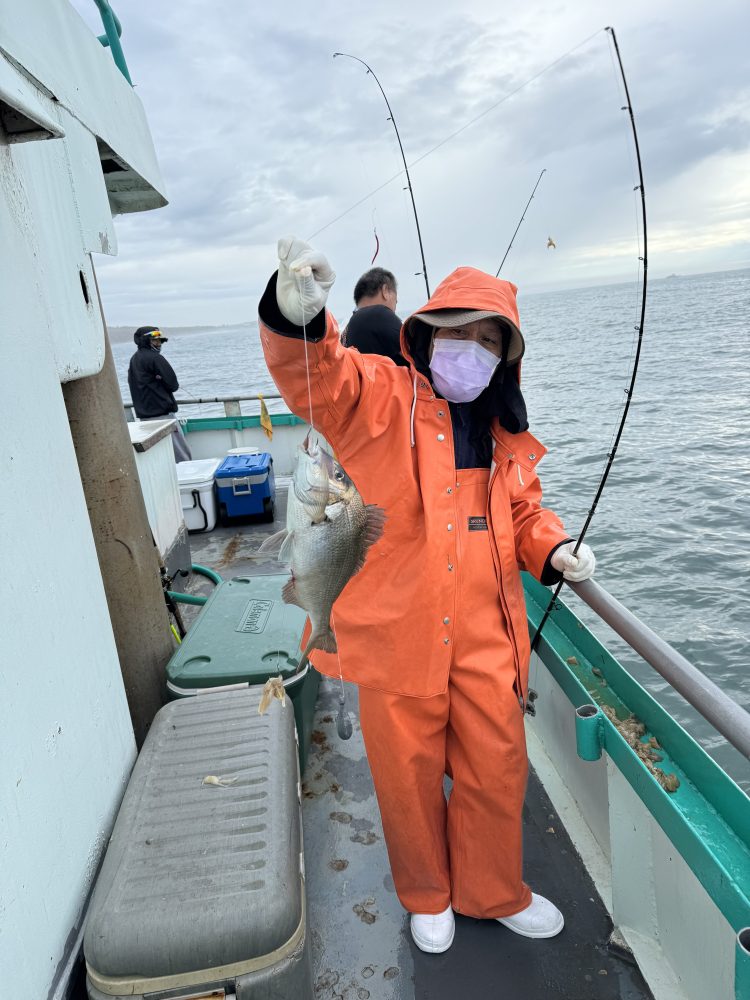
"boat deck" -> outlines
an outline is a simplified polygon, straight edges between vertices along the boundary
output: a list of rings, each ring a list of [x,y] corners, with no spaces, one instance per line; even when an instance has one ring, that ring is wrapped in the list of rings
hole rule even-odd
[[[339,683],[323,678],[316,708],[313,744],[303,779],[303,816],[308,895],[309,932],[311,936],[316,1000],[453,1000],[457,997],[497,997],[506,1000],[560,997],[569,1000],[643,1000],[652,996],[637,968],[607,949],[612,923],[592,882],[536,775],[531,772],[524,812],[526,881],[556,902],[566,917],[566,928],[556,939],[537,941],[521,938],[497,923],[458,916],[454,945],[443,955],[425,955],[412,944],[407,917],[394,892],[374,789],[358,724],[349,742],[338,739],[335,722]],[[224,578],[284,572],[276,560],[255,557],[262,540],[285,524],[286,488],[277,481],[277,510],[275,524],[240,524],[190,536],[192,560],[217,571]],[[204,577],[193,575],[183,588],[177,581],[174,588],[196,593],[209,593],[213,585]],[[357,689],[347,684],[348,710],[357,715]],[[182,605],[186,623],[201,609]]]

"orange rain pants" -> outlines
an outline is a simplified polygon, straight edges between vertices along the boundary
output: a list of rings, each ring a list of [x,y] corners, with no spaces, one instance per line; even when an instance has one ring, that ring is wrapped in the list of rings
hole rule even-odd
[[[400,696],[360,687],[360,720],[379,805],[395,887],[401,903],[410,913],[439,913],[451,903],[455,911],[478,918],[504,917],[524,909],[531,901],[530,889],[522,882],[522,808],[528,776],[523,715],[516,692],[514,658],[503,616],[487,531],[480,528],[486,512],[489,469],[457,470],[458,537],[456,621],[447,692],[428,698]],[[444,773],[452,777],[452,789],[447,803],[443,785]]]

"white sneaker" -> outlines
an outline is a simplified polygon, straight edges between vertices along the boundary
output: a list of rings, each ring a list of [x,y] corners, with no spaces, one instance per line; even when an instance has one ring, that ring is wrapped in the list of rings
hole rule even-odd
[[[496,918],[498,922],[504,925],[516,933],[529,938],[552,938],[561,932],[564,926],[564,919],[562,914],[553,903],[540,895],[532,892],[532,901],[525,909],[508,917]]]
[[[442,953],[449,949],[454,939],[455,927],[454,914],[450,904],[446,910],[438,914],[412,914],[410,923],[412,938],[419,949],[428,953]]]

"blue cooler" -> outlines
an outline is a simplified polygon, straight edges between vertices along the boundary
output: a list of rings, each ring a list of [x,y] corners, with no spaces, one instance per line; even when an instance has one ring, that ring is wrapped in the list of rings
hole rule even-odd
[[[217,491],[220,515],[223,520],[248,516],[261,516],[268,522],[274,521],[275,487],[272,456],[268,453],[258,454],[238,454],[226,456],[214,474]]]

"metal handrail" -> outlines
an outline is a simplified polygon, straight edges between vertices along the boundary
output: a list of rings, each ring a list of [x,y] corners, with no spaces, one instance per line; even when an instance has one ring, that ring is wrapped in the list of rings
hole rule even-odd
[[[122,29],[120,22],[111,7],[108,0],[94,0],[99,10],[105,32],[105,36],[97,36],[103,46],[109,46],[115,63],[128,82],[132,87],[132,81],[130,77],[120,40]]]
[[[192,397],[188,399],[176,399],[177,403],[181,405],[221,402],[221,403],[232,402],[240,402],[244,401],[259,402],[257,394],[250,396],[236,396],[208,397]],[[263,400],[275,400],[284,398],[279,394],[273,394],[262,392]]]
[[[578,583],[568,583],[569,587],[608,625],[647,662],[732,745],[746,757],[750,759],[750,714],[733,700],[684,657],[643,623],[592,579]]]
[[[264,400],[280,400],[284,398],[278,393],[269,393],[264,392],[246,396],[239,396],[235,395],[229,396],[176,398],[176,401],[179,406],[184,406],[211,403],[224,403],[227,416],[234,416],[241,415],[238,404],[238,411],[230,412],[226,405],[243,402],[259,402],[259,395],[262,395]],[[133,409],[133,402],[128,400],[123,403],[125,409]]]

